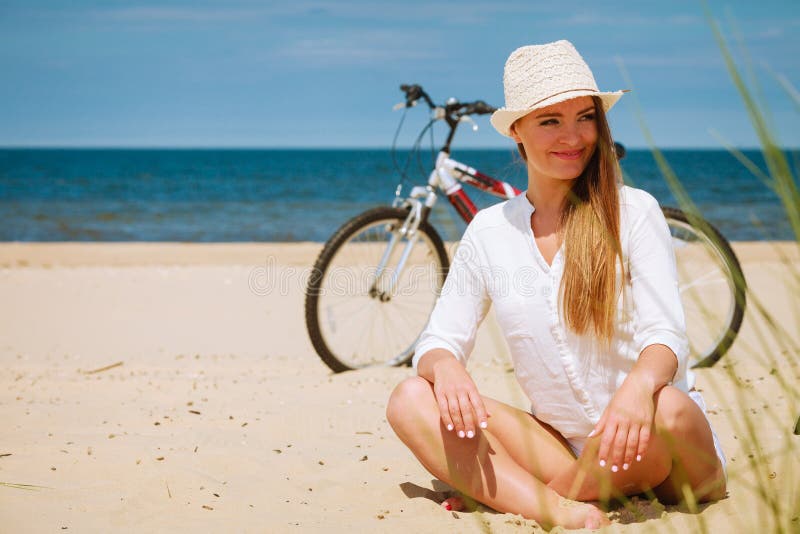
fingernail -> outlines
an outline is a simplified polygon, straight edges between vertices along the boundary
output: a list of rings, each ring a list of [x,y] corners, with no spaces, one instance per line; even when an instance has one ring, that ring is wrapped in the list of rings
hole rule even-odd
[[[629,465],[628,463],[624,463],[622,467],[624,471],[629,469]]]
[[[445,502],[441,504],[446,510],[451,511],[452,509],[452,507],[450,503],[449,502]]]
[[[596,432],[597,431],[593,430],[588,434],[587,438],[590,438],[594,436]]]
[[[473,438],[475,434],[473,434],[475,433],[471,430],[467,432],[467,438],[471,439],[472,438]]]
[[[464,438],[465,436],[465,435],[464,431],[459,431],[458,433],[458,437],[460,438]]]
[[[486,429],[488,427],[488,423],[486,421],[482,421],[480,424],[480,426],[482,429]]]
[[[642,457],[641,455],[637,455],[636,457],[636,461],[639,462],[641,461]]]
[[[617,465],[613,465],[611,469],[611,470],[613,470],[611,471],[616,473],[619,469],[618,469]]]
[[[605,467],[606,465],[606,461],[601,459],[599,463],[601,467]]]
[[[453,426],[452,424],[448,424],[447,426],[447,430],[450,431],[452,431],[454,427]]]

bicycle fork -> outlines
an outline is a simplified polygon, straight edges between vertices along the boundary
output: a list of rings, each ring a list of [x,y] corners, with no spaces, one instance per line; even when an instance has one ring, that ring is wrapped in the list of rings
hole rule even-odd
[[[435,191],[432,187],[415,186],[407,199],[403,200],[401,204],[410,206],[409,214],[399,228],[393,229],[389,242],[376,269],[368,294],[372,298],[376,298],[383,302],[387,302],[391,299],[409,257],[419,237],[417,230],[421,224],[425,222],[437,198]],[[386,271],[390,258],[398,245],[405,237],[405,244],[399,260],[393,270],[387,286],[379,289],[378,282]]]

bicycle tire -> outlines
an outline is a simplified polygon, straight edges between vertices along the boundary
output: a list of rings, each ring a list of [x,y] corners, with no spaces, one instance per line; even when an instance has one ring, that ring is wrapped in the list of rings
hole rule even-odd
[[[661,207],[672,235],[682,300],[684,307],[692,368],[712,367],[729,350],[737,335],[742,323],[746,306],[746,282],[739,261],[728,241],[711,223],[698,216],[689,216],[679,208]],[[715,267],[724,280],[724,285],[713,275]],[[710,303],[714,310],[710,310],[706,303]],[[727,308],[721,315],[720,308]]]
[[[372,294],[375,287],[385,284],[385,275],[372,279],[391,234],[402,226],[409,212],[406,208],[378,207],[357,215],[342,225],[325,244],[314,265],[306,287],[305,310],[306,325],[314,349],[325,364],[335,373],[376,365],[408,365],[412,359],[416,342],[426,325],[449,268],[449,258],[441,237],[427,221],[419,225],[417,239],[393,294]],[[395,248],[390,259],[395,259],[407,241],[401,237],[400,246]],[[413,300],[414,295],[422,295],[422,305]],[[368,343],[376,334],[379,338],[377,344]],[[355,311],[348,315],[344,308]],[[386,322],[389,314],[394,322]],[[368,338],[364,345],[365,334]]]

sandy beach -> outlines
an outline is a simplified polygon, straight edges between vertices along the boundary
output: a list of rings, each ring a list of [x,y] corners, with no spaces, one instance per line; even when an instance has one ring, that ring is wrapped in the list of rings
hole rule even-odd
[[[484,508],[451,514],[437,505],[448,488],[430,476],[396,438],[384,418],[386,399],[394,385],[414,372],[408,368],[378,368],[333,375],[315,354],[306,334],[303,312],[303,284],[320,244],[0,243],[0,406],[0,532],[323,532],[530,532],[537,523]],[[729,498],[695,510],[637,499],[631,509],[614,510],[612,532],[749,532],[800,531],[800,437],[791,433],[800,410],[796,385],[800,376],[799,248],[793,243],[735,243],[753,296],[739,337],[728,355],[715,367],[698,371],[698,382],[729,461]],[[526,408],[510,367],[505,346],[490,316],[481,329],[470,368],[482,393]],[[759,304],[771,314],[781,335],[774,334],[758,311]]]

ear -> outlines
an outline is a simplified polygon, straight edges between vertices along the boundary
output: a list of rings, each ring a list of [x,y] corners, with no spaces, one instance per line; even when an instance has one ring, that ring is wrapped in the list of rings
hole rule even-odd
[[[515,122],[511,124],[509,128],[509,133],[516,143],[522,143],[521,139],[517,133],[516,129],[516,125],[518,121],[513,121]]]

